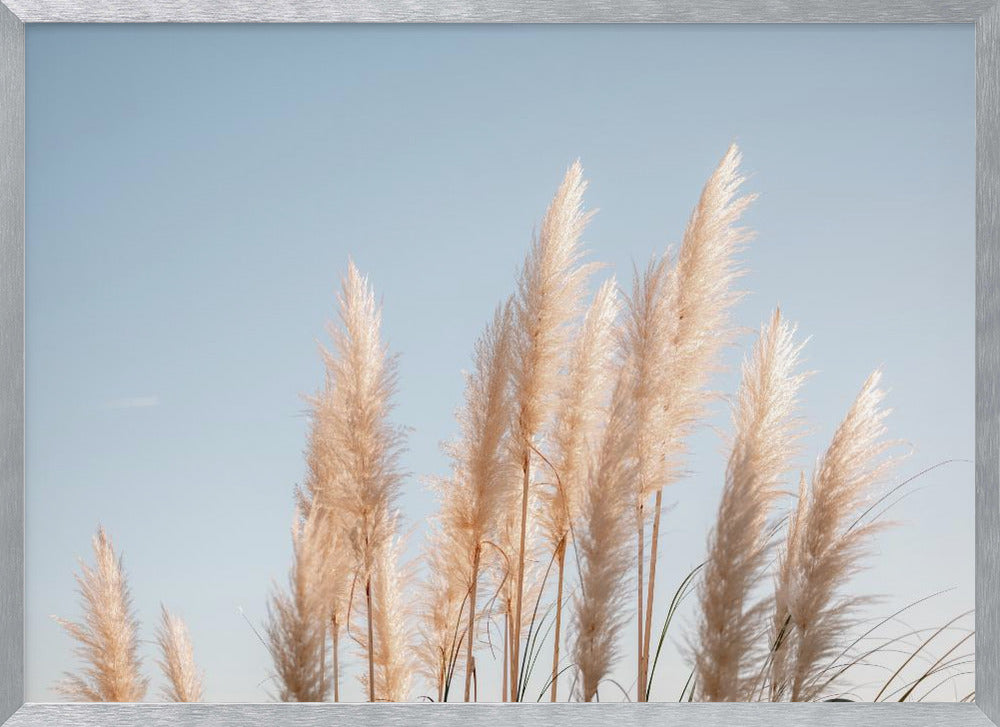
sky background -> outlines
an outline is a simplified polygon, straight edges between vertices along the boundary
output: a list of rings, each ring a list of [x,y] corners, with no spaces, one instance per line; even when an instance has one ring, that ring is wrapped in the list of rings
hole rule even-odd
[[[800,467],[809,470],[870,370],[884,366],[892,435],[913,445],[899,478],[947,459],[961,459],[924,476],[891,514],[899,526],[879,536],[853,591],[885,596],[867,615],[885,615],[936,590],[953,589],[906,615],[912,628],[937,626],[974,605],[974,299],[974,40],[972,26],[699,27],[695,26],[30,26],[27,30],[27,700],[55,700],[52,684],[74,664],[71,641],[49,616],[80,617],[72,575],[101,522],[124,556],[139,617],[151,698],[159,698],[152,639],[161,601],[188,621],[209,701],[270,701],[269,657],[248,623],[262,625],[270,586],[287,572],[293,488],[304,478],[304,400],[323,380],[318,350],[349,255],[370,278],[384,304],[384,337],[401,358],[395,421],[411,427],[402,502],[414,555],[433,502],[422,478],[448,472],[438,444],[451,436],[474,340],[495,306],[513,289],[515,272],[566,166],[579,157],[591,182],[586,203],[600,210],[585,235],[586,247],[629,287],[633,268],[678,241],[701,186],[731,141],[745,150],[746,189],[761,195],[745,219],[759,234],[744,255],[747,296],[734,313],[739,324],[755,329],[778,303],[809,341],[802,411],[811,425]],[[657,622],[676,584],[700,560],[722,486],[727,407],[722,401],[691,441],[690,475],[667,491]],[[687,674],[682,648],[689,608],[656,675],[653,698],[676,700]],[[731,394],[748,332],[713,385]],[[634,634],[626,633],[620,679],[631,680]],[[347,696],[360,696],[351,664],[343,678]]]

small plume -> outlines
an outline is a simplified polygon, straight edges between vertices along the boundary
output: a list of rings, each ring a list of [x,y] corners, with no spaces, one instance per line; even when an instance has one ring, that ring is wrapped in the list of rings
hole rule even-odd
[[[199,702],[202,698],[202,688],[201,677],[195,665],[192,646],[187,627],[180,618],[170,613],[165,607],[161,605],[162,621],[156,635],[162,658],[158,663],[167,681],[163,689],[164,698],[172,702]]]
[[[116,558],[111,541],[100,527],[92,541],[95,563],[93,568],[80,561],[81,571],[76,577],[84,615],[83,622],[73,622],[61,619],[55,619],[77,643],[75,654],[86,664],[79,674],[68,674],[66,680],[55,687],[57,691],[72,701],[99,702],[138,702],[144,698],[149,682],[141,674],[141,661],[138,655],[138,622],[133,612],[126,576],[120,559]]]
[[[874,487],[886,477],[895,460],[884,456],[893,443],[885,439],[887,410],[880,407],[885,394],[878,387],[882,373],[876,371],[868,378],[818,464],[809,488],[802,486],[780,566],[775,598],[773,648],[778,658],[773,658],[771,700],[812,701],[824,686],[823,665],[838,654],[856,606],[863,600],[840,595],[849,578],[862,568],[861,560],[871,535],[882,524],[875,522],[859,523],[859,518],[874,493]]]

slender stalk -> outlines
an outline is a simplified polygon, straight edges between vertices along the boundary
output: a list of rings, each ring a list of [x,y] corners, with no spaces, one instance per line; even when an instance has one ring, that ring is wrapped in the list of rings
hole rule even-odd
[[[554,643],[553,654],[550,702],[557,702],[557,690],[559,671],[560,643],[561,635],[561,620],[563,600],[564,577],[566,548],[566,541],[564,537],[558,548],[556,556],[557,562],[557,597],[555,607]]]
[[[502,688],[502,701],[508,701],[508,677],[509,663],[508,659],[509,647],[509,632],[510,614],[505,615],[503,646],[503,665]]]
[[[438,703],[442,702],[444,698],[444,688],[446,669],[446,657],[443,651],[441,654],[439,672],[437,682]]]
[[[339,702],[339,688],[340,684],[339,661],[339,622],[335,613],[331,619],[332,633],[332,660],[333,676],[334,702]]]
[[[473,648],[475,631],[476,613],[477,591],[481,554],[481,546],[477,545],[474,553],[469,604],[468,630],[467,637],[466,672],[464,701],[470,702],[474,659]]]
[[[639,678],[641,683],[648,684],[649,663],[655,586],[655,582],[658,551],[658,541],[662,504],[662,490],[657,490],[655,497],[653,523],[650,547],[647,592],[647,597],[643,630],[642,652],[642,670]],[[643,696],[643,701],[648,700],[648,688]]]
[[[369,576],[366,581],[365,591],[367,612],[367,640],[368,672],[369,701],[374,703],[375,699],[374,636],[373,629],[372,599],[371,590],[371,577]]]
[[[516,593],[516,605],[511,654],[511,701],[516,701],[519,688],[519,679],[513,675],[519,674],[519,653],[521,634],[525,556],[526,532],[530,478],[531,474],[530,446],[526,446],[522,465],[523,473],[519,549],[518,573]]]
[[[321,646],[320,651],[320,667],[319,671],[320,693],[325,697],[328,691],[326,664],[326,626],[324,620],[320,619],[320,637],[319,641]]]
[[[638,506],[637,529],[637,619],[638,628],[637,639],[638,644],[637,663],[637,672],[640,676],[637,680],[637,702],[645,702],[645,682],[642,676],[644,672],[643,666],[644,644],[643,628],[644,620],[644,542],[645,538],[644,527],[644,502],[640,499]]]

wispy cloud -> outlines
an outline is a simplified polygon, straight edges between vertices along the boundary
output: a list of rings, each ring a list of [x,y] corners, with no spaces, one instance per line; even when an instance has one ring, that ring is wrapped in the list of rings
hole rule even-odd
[[[160,404],[159,396],[154,394],[145,396],[131,397],[113,400],[106,403],[104,408],[113,409],[122,409],[145,408],[154,407]]]

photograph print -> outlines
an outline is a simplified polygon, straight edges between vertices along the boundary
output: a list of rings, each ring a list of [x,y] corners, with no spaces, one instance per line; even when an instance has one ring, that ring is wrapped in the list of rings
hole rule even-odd
[[[26,29],[26,701],[93,702],[969,702],[974,700],[975,41],[973,26],[692,26],[32,25]]]

